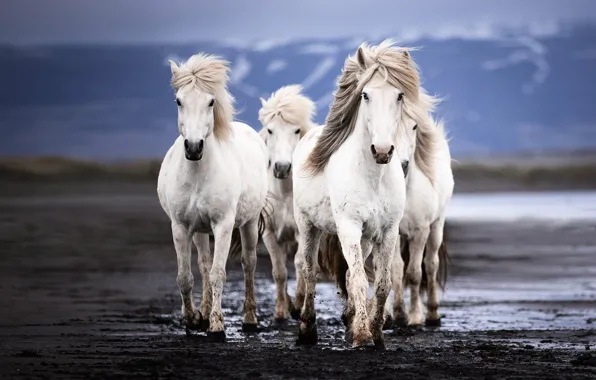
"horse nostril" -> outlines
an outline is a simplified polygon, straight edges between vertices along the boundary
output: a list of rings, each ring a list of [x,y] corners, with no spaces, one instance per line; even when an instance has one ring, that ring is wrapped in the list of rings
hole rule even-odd
[[[198,149],[200,153],[203,149],[204,145],[204,141],[203,139],[201,140],[200,141],[198,145]]]
[[[389,156],[391,156],[394,151],[394,145],[391,145],[391,147],[388,153]]]
[[[289,165],[288,163],[288,169],[286,170],[290,171],[292,166],[291,162]]]
[[[184,145],[186,151],[187,150],[189,149],[189,142],[186,138],[184,141]]]
[[[376,155],[377,154],[374,144],[372,144],[371,147],[371,151],[373,155]]]

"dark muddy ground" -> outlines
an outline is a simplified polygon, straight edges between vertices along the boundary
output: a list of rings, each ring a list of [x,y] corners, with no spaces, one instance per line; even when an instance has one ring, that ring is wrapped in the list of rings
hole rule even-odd
[[[443,326],[437,329],[386,331],[387,351],[354,351],[343,341],[344,329],[340,321],[341,304],[331,283],[318,284],[317,306],[320,344],[312,348],[295,347],[297,324],[291,321],[284,329],[271,326],[274,288],[267,256],[258,259],[257,292],[261,332],[249,336],[241,332],[242,278],[237,262],[228,264],[228,280],[224,294],[224,309],[228,339],[227,343],[211,343],[201,333],[188,338],[180,324],[180,304],[176,284],[176,261],[167,221],[158,206],[152,186],[117,189],[72,193],[72,188],[3,188],[0,207],[0,378],[190,378],[368,378],[430,377],[435,378],[596,378],[596,225],[588,223],[562,224],[531,223],[524,224],[450,223],[449,244],[452,257],[451,277],[442,304]],[[196,293],[199,297],[200,277],[195,267]]]

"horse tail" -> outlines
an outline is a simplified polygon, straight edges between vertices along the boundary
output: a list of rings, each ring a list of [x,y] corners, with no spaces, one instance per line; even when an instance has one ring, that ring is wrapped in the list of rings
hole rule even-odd
[[[321,237],[318,256],[318,262],[319,268],[322,274],[334,280],[340,291],[340,295],[342,299],[347,300],[348,295],[346,281],[346,273],[348,269],[348,266],[343,254],[338,236],[334,234],[323,233]]]
[[[259,214],[258,219],[258,236],[259,240],[265,231],[266,226],[268,221],[272,214],[272,210],[271,209],[272,205],[268,198],[265,200],[265,205]],[[242,248],[241,236],[240,232],[238,228],[233,228],[232,234],[229,255],[230,259],[237,260],[241,256]]]

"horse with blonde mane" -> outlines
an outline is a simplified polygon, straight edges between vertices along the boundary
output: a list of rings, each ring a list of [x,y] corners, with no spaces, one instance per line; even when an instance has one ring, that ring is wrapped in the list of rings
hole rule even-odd
[[[301,138],[314,127],[315,106],[314,102],[301,93],[303,88],[299,85],[289,85],[280,88],[266,100],[261,98],[262,107],[259,111],[259,119],[263,127],[259,133],[265,142],[268,150],[268,167],[269,189],[268,202],[271,208],[269,217],[265,217],[266,223],[262,238],[272,260],[272,275],[276,285],[276,302],[274,320],[278,323],[286,321],[294,310],[291,300],[287,292],[287,268],[286,263],[288,255],[292,255],[297,251],[296,227],[293,208],[292,173],[292,156],[296,146]],[[297,254],[294,258],[296,268],[301,268],[302,262]],[[304,289],[302,277],[298,276],[298,289]],[[297,294],[305,294],[298,290]]]
[[[428,95],[424,89],[420,88],[418,106],[410,114],[407,122],[416,133],[415,148],[403,168],[406,175],[406,207],[399,227],[401,246],[396,246],[392,267],[392,283],[394,292],[393,317],[396,326],[417,326],[423,323],[421,293],[427,290],[428,296],[426,324],[430,326],[441,325],[438,310],[439,303],[437,291],[437,283],[444,289],[447,277],[448,254],[444,236],[445,212],[453,193],[454,185],[450,151],[443,123],[435,121],[431,115],[439,102],[438,98]],[[347,299],[345,269],[347,265],[341,254],[341,246],[336,236],[324,234],[320,243],[326,248],[319,251],[326,257],[318,261],[326,264],[320,266],[329,276],[334,277],[343,299]],[[409,314],[406,310],[404,299],[404,285],[409,285],[411,293]],[[367,262],[364,267],[370,282],[374,282],[374,268]],[[385,328],[390,328],[392,324],[388,298],[386,306],[386,321]],[[347,316],[345,312],[342,318],[348,326]]]
[[[182,316],[188,334],[191,329],[203,330],[219,339],[225,339],[224,322],[221,306],[223,288],[226,277],[225,267],[230,248],[232,233],[238,228],[241,238],[242,264],[244,273],[245,293],[243,330],[255,330],[257,325],[254,279],[259,222],[263,222],[261,214],[266,202],[267,188],[267,153],[265,144],[254,129],[243,123],[233,122],[234,113],[233,98],[227,90],[229,63],[216,56],[200,53],[190,57],[187,61],[179,66],[170,60],[171,82],[176,94],[179,136],[166,154],[160,169],[157,187],[158,196],[163,209],[170,219],[174,244],[178,263],[177,281],[182,301]],[[194,281],[191,269],[191,254],[193,241],[198,251],[198,262],[203,281],[201,305],[197,312],[192,293]],[[210,251],[209,237],[212,233],[214,237],[214,255]]]
[[[386,300],[391,289],[391,262],[395,248],[399,243],[399,225],[404,212],[406,191],[404,170],[414,150],[416,131],[408,122],[419,112],[419,76],[416,65],[405,48],[395,47],[389,39],[376,46],[361,45],[355,54],[346,59],[325,127],[312,128],[299,143],[294,153],[293,189],[295,218],[299,233],[299,253],[304,259],[303,275],[306,285],[306,292],[299,323],[298,344],[317,344],[317,334],[314,301],[316,281],[316,263],[326,263],[317,259],[322,234],[337,235],[342,249],[338,254],[343,256],[347,263],[348,270],[344,272],[347,284],[347,315],[354,348],[374,343],[379,348],[385,347],[382,330]],[[367,308],[368,284],[364,266],[365,259],[372,253],[375,266],[374,296]],[[393,260],[401,261],[399,256]]]

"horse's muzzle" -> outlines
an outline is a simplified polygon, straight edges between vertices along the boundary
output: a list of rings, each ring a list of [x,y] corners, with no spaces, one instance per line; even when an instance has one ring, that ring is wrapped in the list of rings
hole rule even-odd
[[[276,162],[274,165],[273,173],[276,179],[286,179],[289,177],[291,170],[291,166],[292,166],[290,162]]]
[[[201,159],[203,155],[204,144],[204,140],[201,140],[197,143],[193,143],[186,139],[185,139],[184,143],[185,151],[185,158],[191,161],[197,161]]]
[[[375,160],[376,164],[388,164],[391,160],[395,149],[393,145],[389,146],[377,146],[373,144],[371,146],[371,151]]]

